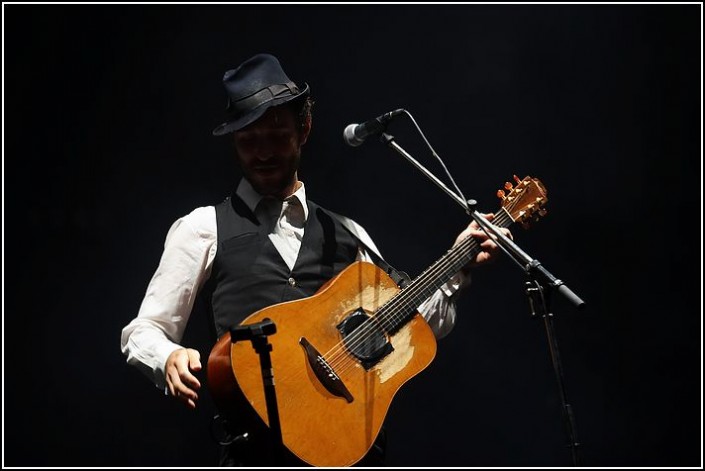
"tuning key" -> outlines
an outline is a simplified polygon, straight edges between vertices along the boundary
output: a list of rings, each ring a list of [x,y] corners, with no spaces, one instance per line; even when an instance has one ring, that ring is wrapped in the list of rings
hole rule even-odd
[[[505,199],[505,192],[501,189],[497,191],[497,197],[501,199]]]
[[[504,188],[507,190],[511,190],[513,189],[513,185],[509,182],[505,182]]]

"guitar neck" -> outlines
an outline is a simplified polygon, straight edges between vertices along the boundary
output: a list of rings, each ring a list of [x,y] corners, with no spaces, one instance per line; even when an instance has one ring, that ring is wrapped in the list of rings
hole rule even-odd
[[[439,288],[458,272],[481,251],[479,244],[475,238],[467,237],[435,262],[377,311],[375,317],[384,330],[390,335],[394,333],[411,319],[418,311],[418,307]],[[502,208],[492,222],[496,226],[504,228],[509,226],[514,222],[510,215]]]

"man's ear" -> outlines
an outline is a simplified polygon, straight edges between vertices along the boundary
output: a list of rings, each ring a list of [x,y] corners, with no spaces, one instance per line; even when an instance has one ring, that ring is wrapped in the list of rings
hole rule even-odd
[[[312,127],[312,121],[310,113],[306,118],[302,124],[302,128],[300,134],[300,140],[299,145],[303,145],[306,143]]]

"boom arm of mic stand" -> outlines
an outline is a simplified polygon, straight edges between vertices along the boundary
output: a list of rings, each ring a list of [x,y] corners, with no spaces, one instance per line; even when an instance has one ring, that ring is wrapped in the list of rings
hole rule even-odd
[[[511,240],[493,226],[485,217],[469,205],[475,203],[474,200],[466,201],[451,190],[433,174],[395,142],[394,137],[387,133],[382,133],[381,140],[405,158],[460,205],[488,234],[493,234],[500,245],[526,272],[538,274],[551,287],[567,298],[576,308],[581,309],[586,303],[560,280],[554,276],[537,260],[528,255]]]
[[[472,200],[466,201],[450,189],[434,175],[396,143],[393,136],[387,133],[382,133],[381,140],[405,158],[460,205],[484,230],[487,234],[491,233],[496,236],[496,240],[500,245],[526,272],[531,274],[536,273],[551,287],[567,298],[577,309],[584,308],[585,302],[559,279],[554,276],[537,260],[529,256],[510,239],[498,230],[481,214],[468,205],[476,203]]]

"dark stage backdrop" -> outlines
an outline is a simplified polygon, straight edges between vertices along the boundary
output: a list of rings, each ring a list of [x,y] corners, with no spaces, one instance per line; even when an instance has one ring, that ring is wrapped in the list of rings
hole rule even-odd
[[[494,192],[514,175],[539,177],[549,189],[548,215],[527,231],[514,227],[515,241],[588,302],[580,313],[560,297],[552,303],[567,392],[575,413],[584,466],[701,466],[701,149],[701,5],[684,5],[502,5],[310,6],[4,5],[4,323],[3,336],[4,464],[10,466],[212,466],[218,451],[207,432],[214,409],[207,393],[195,413],[160,394],[119,352],[120,330],[135,316],[172,221],[197,207],[217,203],[230,193],[238,177],[229,140],[210,136],[224,114],[223,72],[259,51],[277,54],[293,81],[308,82],[316,100],[312,138],[305,148],[300,175],[314,200],[365,225],[389,262],[415,276],[447,250],[468,220],[461,208],[396,153],[374,139],[355,149],[342,141],[343,127],[397,108],[409,109],[466,194],[488,212],[500,206]],[[388,463],[395,466],[567,466],[571,464],[543,324],[530,316],[522,271],[506,257],[474,273],[472,286],[460,298],[456,330],[440,341],[436,361],[403,387],[388,410]],[[399,144],[439,176],[443,173],[405,117],[388,128]],[[205,317],[197,311],[184,341],[207,357],[211,345]]]

